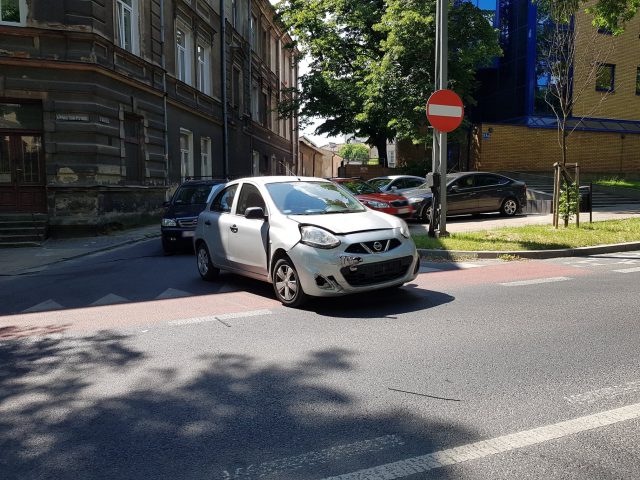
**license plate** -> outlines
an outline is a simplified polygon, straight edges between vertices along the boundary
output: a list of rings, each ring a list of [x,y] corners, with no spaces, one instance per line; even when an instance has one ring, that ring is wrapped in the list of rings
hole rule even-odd
[[[194,231],[184,231],[183,233],[182,231],[182,236],[185,237],[194,237]]]
[[[411,210],[408,207],[398,208],[398,213],[401,214],[407,213]]]

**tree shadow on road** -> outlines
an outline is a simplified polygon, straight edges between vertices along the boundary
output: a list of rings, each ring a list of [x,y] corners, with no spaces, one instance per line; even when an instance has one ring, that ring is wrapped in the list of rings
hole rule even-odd
[[[187,354],[167,367],[167,361],[132,347],[133,338],[108,332],[82,338],[31,338],[0,342],[0,361],[4,366],[0,382],[0,465],[3,479],[202,479],[247,480],[254,479],[303,480],[343,474],[477,440],[474,432],[410,412],[406,405],[392,400],[397,393],[382,391],[377,395],[390,397],[372,405],[354,391],[343,390],[337,380],[354,372],[358,359],[354,352],[342,349],[311,350],[293,362],[266,362],[254,356],[233,353]],[[449,478],[443,468],[427,473],[428,478]]]

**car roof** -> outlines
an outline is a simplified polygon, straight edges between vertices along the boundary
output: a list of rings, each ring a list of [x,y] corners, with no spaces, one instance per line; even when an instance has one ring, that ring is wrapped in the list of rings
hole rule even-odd
[[[424,180],[424,178],[416,175],[389,175],[387,176],[381,176],[370,179],[370,180],[385,179],[394,180],[400,178],[418,178]]]
[[[226,180],[222,179],[188,179],[190,180],[186,180],[180,184],[180,186],[193,185],[193,186],[204,185],[215,185],[223,183],[226,183]]]
[[[275,176],[267,176],[245,177],[240,178],[236,179],[228,183],[237,183],[247,181],[249,181],[259,185],[264,185],[276,183],[295,182],[330,182],[327,180],[322,178],[316,177],[296,176],[290,175],[286,176],[282,175],[278,176],[274,175]]]

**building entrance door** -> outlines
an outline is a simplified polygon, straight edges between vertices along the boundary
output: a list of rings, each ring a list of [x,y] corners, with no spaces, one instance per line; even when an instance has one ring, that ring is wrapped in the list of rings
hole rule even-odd
[[[11,133],[0,133],[0,212],[18,212],[41,213],[46,211],[45,173],[44,168],[41,136],[37,134]]]

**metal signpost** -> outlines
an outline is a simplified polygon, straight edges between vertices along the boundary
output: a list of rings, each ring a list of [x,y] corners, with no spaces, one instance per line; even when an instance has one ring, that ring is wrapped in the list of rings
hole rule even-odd
[[[433,193],[432,208],[429,229],[429,236],[443,237],[448,235],[446,228],[446,185],[447,163],[447,133],[454,130],[460,125],[464,114],[463,104],[458,95],[447,89],[448,83],[447,72],[448,54],[448,0],[437,0],[436,7],[436,31],[435,84],[437,90],[429,99],[427,103],[427,116],[434,129],[433,141],[432,172],[427,180],[431,185]]]

